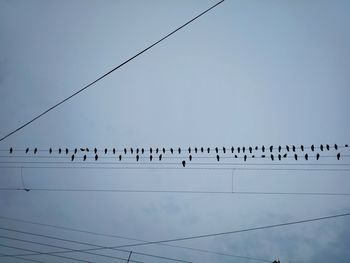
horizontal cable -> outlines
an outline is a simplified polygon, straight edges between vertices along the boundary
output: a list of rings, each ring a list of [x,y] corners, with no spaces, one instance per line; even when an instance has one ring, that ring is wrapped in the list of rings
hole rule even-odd
[[[40,263],[48,263],[43,261],[32,259],[21,257],[17,256],[13,258],[15,258],[22,259],[20,260],[33,262]],[[0,253],[0,258],[1,256],[5,256],[8,254],[4,254]]]

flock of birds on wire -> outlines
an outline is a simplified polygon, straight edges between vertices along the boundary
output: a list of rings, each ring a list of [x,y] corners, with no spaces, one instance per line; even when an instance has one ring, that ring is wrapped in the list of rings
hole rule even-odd
[[[168,150],[172,155],[175,153],[181,154],[181,152],[186,151],[180,148],[171,148],[167,150],[164,148],[150,148],[146,150],[143,148],[125,148],[117,151],[115,147],[109,151],[106,147],[103,151],[96,148],[92,149],[86,147],[84,148],[75,148],[74,150],[64,149],[60,148],[57,150],[58,154],[66,154],[73,153],[70,158],[72,162],[77,159],[78,152],[83,154],[82,160],[86,161],[90,152],[94,154],[93,158],[96,162],[99,158],[98,152],[106,154],[111,151],[114,155],[118,152],[124,153],[124,155],[131,154],[131,155],[135,154],[136,163],[140,161],[141,155],[144,155],[147,150],[149,153],[149,161],[152,162],[156,157],[160,161],[162,161],[163,156]],[[278,159],[280,161],[288,156],[289,152],[293,152],[290,158],[294,158],[294,160],[298,160],[298,158],[303,158],[308,161],[311,156],[307,153],[300,155],[296,154],[296,150],[300,149],[303,153],[306,148],[310,148],[313,153],[317,148],[321,151],[328,151],[332,148],[337,151],[339,147],[342,147],[335,144],[331,146],[327,144],[319,146],[310,145],[312,147],[305,147],[302,145],[298,148],[294,145],[290,146],[286,145],[285,147],[279,146],[275,148],[274,146],[265,147],[264,144],[260,149],[262,154],[256,157],[259,158],[265,158],[270,159],[273,161]],[[188,159],[191,163],[194,154],[201,153],[206,153],[210,154],[211,151],[215,153],[217,162],[220,162],[220,158],[219,151],[224,154],[232,152],[234,158],[241,158],[246,162],[248,158],[256,158],[255,154],[252,153],[259,150],[259,146],[251,147],[232,147],[230,148],[223,147],[221,148],[216,147],[214,148],[206,148],[202,147],[188,148]],[[29,148],[24,149],[26,150],[16,150],[19,151],[23,151],[27,154],[31,152]],[[12,146],[8,153],[13,154],[15,150]],[[50,147],[47,153],[51,154],[55,151]],[[320,153],[317,152],[315,157],[317,161],[320,157]],[[34,147],[33,152],[34,155],[38,153],[38,149]],[[124,157],[120,153],[118,157],[121,162]],[[181,162],[181,163],[184,168],[186,165],[186,159]],[[339,151],[336,156],[337,160],[341,159]],[[343,147],[349,147],[346,143]],[[157,157],[153,156],[154,154],[158,155]],[[241,157],[240,157],[236,154],[241,154]],[[276,150],[278,153],[273,154]],[[283,154],[282,150],[286,150]]]

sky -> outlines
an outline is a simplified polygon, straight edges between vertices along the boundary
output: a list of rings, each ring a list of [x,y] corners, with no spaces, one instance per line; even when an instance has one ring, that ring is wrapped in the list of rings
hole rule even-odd
[[[350,126],[347,117],[350,110],[348,84],[350,80],[350,2],[338,0],[227,0],[208,13],[86,90],[0,143],[0,187],[23,187],[20,165],[24,184],[28,188],[53,188],[215,191],[231,191],[233,177],[233,191],[292,192],[324,192],[349,193],[349,171],[311,170],[258,170],[122,169],[90,169],[30,168],[26,158],[9,157],[8,149],[18,149],[81,148],[170,148],[241,146],[334,144],[343,145],[349,143]],[[177,1],[77,1],[12,1],[0,0],[0,138],[124,61],[216,3],[212,1],[181,0]],[[0,227],[20,230],[108,246],[132,244],[136,241],[75,232],[5,219],[7,217],[148,241],[160,240],[228,231],[350,212],[349,196],[205,194],[90,192],[0,191]],[[350,218],[338,218],[329,220],[272,229],[168,243],[177,246],[183,246],[272,261],[279,258],[283,262],[310,262],[349,261]],[[149,245],[126,249],[196,262],[259,262],[252,259],[233,257],[159,245]],[[0,230],[0,235],[81,249],[85,246]],[[0,244],[42,251],[51,251],[56,249],[0,238]],[[78,253],[64,254],[91,262],[116,262],[111,259]],[[78,262],[72,260],[41,255],[26,258],[48,262]],[[332,149],[333,159],[321,158],[320,164],[339,163],[348,164],[345,156],[338,162]],[[150,263],[165,261],[134,254],[132,259]],[[0,246],[0,254],[18,254],[26,252]],[[0,258],[0,262],[28,262],[20,258]],[[104,251],[98,252],[127,258],[128,253]],[[10,162],[19,160],[18,168],[6,168]],[[350,148],[340,148],[341,154],[346,156]]]

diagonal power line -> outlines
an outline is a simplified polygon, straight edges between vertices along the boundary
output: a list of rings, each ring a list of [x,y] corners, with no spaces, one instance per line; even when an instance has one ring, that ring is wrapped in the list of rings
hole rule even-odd
[[[187,22],[174,30],[159,40],[155,42],[141,51],[136,54],[117,66],[109,71],[88,84],[68,97],[62,100],[35,117],[21,126],[9,133],[0,139],[0,142],[4,140],[8,137],[24,128],[41,117],[72,98],[80,93],[84,91],[96,83],[112,73],[123,66],[136,58],[142,54],[155,46],[169,37],[185,27],[194,21],[214,8],[223,2],[225,1],[223,0],[220,1],[204,11]]]
[[[282,223],[270,225],[260,226],[242,229],[224,232],[215,233],[199,235],[183,237],[179,238],[169,239],[155,241],[145,242],[116,246],[108,246],[101,248],[77,249],[73,252],[78,252],[95,251],[105,249],[110,249],[112,250],[117,248],[130,247],[149,245],[163,243],[175,242],[196,239],[212,237],[226,235],[235,234],[260,230],[267,229],[282,227],[287,226],[301,224],[318,221],[327,220],[335,218],[345,217],[350,216],[350,212],[348,213],[339,214],[327,216],[308,219],[296,221],[293,221]],[[74,251],[70,250],[68,251],[59,251],[43,253],[39,253],[42,255],[48,254],[53,255],[65,253],[70,253]],[[23,231],[11,229],[10,231],[22,233]],[[6,228],[0,227],[0,229],[5,230],[9,230]],[[23,255],[14,255],[17,256],[25,256]],[[34,254],[29,254],[32,255]]]

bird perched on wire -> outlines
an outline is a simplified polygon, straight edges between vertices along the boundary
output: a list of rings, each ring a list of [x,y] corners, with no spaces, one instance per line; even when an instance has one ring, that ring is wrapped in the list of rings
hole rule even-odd
[[[320,154],[318,152],[316,155],[316,160],[319,160],[320,156]]]
[[[208,146],[207,151],[209,154],[210,152],[210,148]]]
[[[113,154],[117,153],[116,152],[116,149],[114,147],[113,149]]]
[[[278,147],[278,152],[281,152],[281,146]]]
[[[164,154],[165,154],[166,151],[165,148],[162,148],[163,155]]]
[[[216,158],[218,162],[220,161],[220,157],[221,156],[217,155]]]
[[[178,151],[178,153],[181,154],[181,148],[179,146]]]
[[[298,155],[296,154],[294,154],[294,159],[297,160],[298,160]]]
[[[204,148],[202,146],[201,148],[201,152],[203,153],[204,152]]]
[[[130,153],[133,154],[133,148],[130,148]]]
[[[172,155],[173,153],[173,148],[170,148],[170,151]]]
[[[320,146],[320,149],[322,152],[324,147],[322,143]]]
[[[249,153],[252,153],[252,147],[249,147]]]
[[[26,154],[29,152],[29,148],[26,148],[26,152],[25,150]]]
[[[59,153],[60,155],[62,151],[62,150],[60,147],[58,151]]]
[[[189,147],[188,149],[189,155],[191,152],[191,147]]]
[[[247,155],[244,155],[244,161],[248,160],[247,159]]]
[[[163,160],[162,159],[162,154],[160,154],[159,157],[159,161]]]
[[[224,146],[223,148],[223,152],[225,155],[226,151],[226,148]]]
[[[278,154],[278,158],[280,162],[281,160],[281,156],[282,158],[281,154]]]
[[[138,163],[139,159],[139,155],[136,155],[136,160]]]
[[[189,160],[192,161],[192,155],[189,155]]]
[[[215,148],[216,153],[218,153],[218,147]]]
[[[144,154],[144,148],[141,149],[141,154]]]
[[[274,161],[274,155],[272,153],[271,156],[270,156],[272,161]]]
[[[329,152],[330,148],[329,144],[326,144],[326,148]]]
[[[65,149],[66,154],[70,153],[69,152],[68,148]]]
[[[105,148],[104,153],[107,154],[108,150],[109,149]]]
[[[338,145],[336,144],[334,144],[334,149],[337,150],[338,150]],[[347,147],[347,145],[344,146]]]
[[[194,150],[195,152],[197,155],[198,150],[196,146]]]
[[[85,154],[83,157],[83,161],[86,161],[87,156]]]
[[[160,149],[156,148],[156,154],[158,154],[159,150]]]
[[[263,144],[262,148],[262,152],[265,152],[265,146]]]
[[[119,155],[119,161],[123,160],[122,159],[122,155]]]
[[[235,152],[234,151],[234,147],[231,147],[231,153]]]
[[[94,148],[94,153],[97,154],[97,148]]]
[[[154,156],[150,155],[150,163],[152,161],[153,157]]]
[[[245,153],[245,147],[243,145],[242,150],[242,152]]]
[[[341,159],[340,158],[340,153],[338,153],[337,156],[337,160]]]
[[[98,155],[96,153],[95,157],[95,161],[99,160],[98,159]]]
[[[238,153],[240,153],[240,147],[238,147],[237,150]]]
[[[11,147],[9,151],[11,155],[13,152],[13,148]]]
[[[49,151],[50,154],[52,154],[52,148],[50,148]],[[28,150],[29,150],[29,149],[28,148]]]
[[[294,153],[296,150],[296,148],[293,144],[292,149]]]
[[[286,149],[288,153],[289,152],[289,148],[290,149],[288,145],[286,145]]]
[[[127,154],[127,150],[128,149],[124,148],[124,154]]]
[[[314,145],[311,145],[311,149],[313,152],[315,148]]]
[[[71,157],[71,161],[74,161],[74,153]]]
[[[304,151],[304,147],[305,146],[301,145],[301,151]]]
[[[283,156],[283,158],[287,158],[287,154],[286,152]]]
[[[271,144],[270,148],[270,152],[274,151],[273,150],[273,146]]]
[[[305,156],[305,160],[308,160],[308,154],[306,152]]]
[[[266,156],[265,155],[261,155],[261,158],[265,158]]]
[[[182,166],[185,167],[186,165],[186,163],[184,159],[182,162]]]
[[[34,149],[34,154],[38,153],[37,152],[37,148]]]

